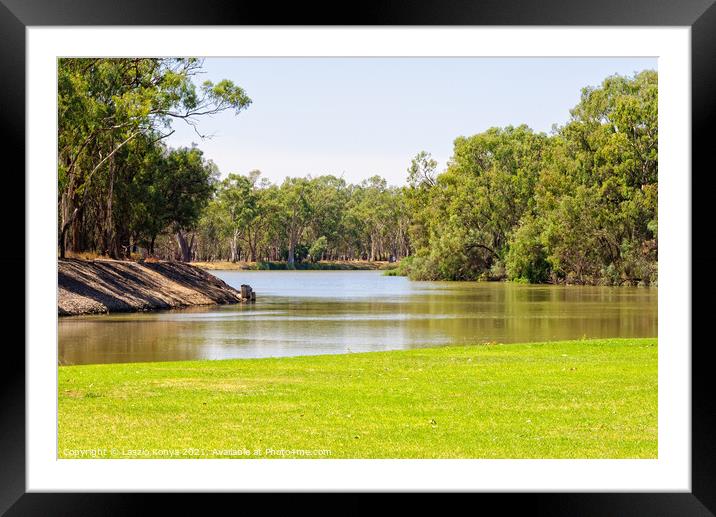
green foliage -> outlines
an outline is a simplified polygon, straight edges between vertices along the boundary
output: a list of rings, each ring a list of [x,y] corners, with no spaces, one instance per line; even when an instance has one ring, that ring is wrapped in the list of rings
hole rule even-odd
[[[230,258],[232,262],[239,260],[243,244],[246,249],[246,254],[251,260],[255,260],[258,243],[267,224],[267,209],[265,197],[262,192],[266,184],[260,179],[261,171],[253,171],[247,176],[231,174],[219,184],[217,194],[212,203],[222,230],[219,235],[229,242]],[[209,245],[214,244],[213,248],[222,241],[212,241],[205,235],[200,233],[202,241],[208,241]],[[215,255],[220,255],[220,249]]]
[[[414,268],[415,267],[416,257],[414,254],[409,256],[405,257],[396,264],[392,265],[386,269],[383,275],[386,276],[411,276]],[[421,259],[417,259],[418,261]]]
[[[402,189],[387,186],[385,180],[377,176],[356,185],[347,184],[344,179],[329,175],[300,178],[287,178],[279,185],[260,178],[260,172],[254,171],[247,176],[231,174],[219,184],[216,195],[211,202],[197,233],[198,241],[198,258],[208,260],[228,258],[233,261],[244,260],[266,264],[286,260],[292,267],[306,259],[316,262],[323,260],[388,260],[391,256],[397,259],[408,254],[408,226],[409,216]]]
[[[177,119],[186,123],[198,131],[199,118],[231,109],[237,113],[249,106],[251,101],[244,91],[229,80],[197,85],[194,78],[201,72],[202,61],[194,58],[64,58],[58,60],[58,178],[59,246],[61,255],[67,248],[74,252],[94,251],[114,256],[127,253],[132,244],[155,240],[158,225],[165,222],[180,230],[193,227],[204,207],[213,172],[199,172],[207,168],[198,150],[168,152],[159,142],[173,132],[172,125]],[[162,213],[157,206],[171,204],[171,214]],[[160,199],[162,193],[170,196],[169,200]]]
[[[542,283],[549,280],[550,266],[547,257],[545,246],[541,240],[542,230],[536,219],[528,215],[520,223],[511,238],[511,244],[506,255],[506,267],[507,275],[510,280],[534,283]]]
[[[597,87],[585,87],[567,122],[549,135],[535,132],[525,125],[496,128],[454,139],[453,154],[442,173],[430,154],[422,150],[410,161],[405,188],[392,187],[379,175],[353,185],[334,175],[291,177],[276,185],[261,177],[260,171],[229,175],[219,182],[217,169],[196,147],[171,150],[161,143],[177,120],[189,124],[199,134],[199,118],[229,110],[239,113],[252,103],[244,91],[230,80],[197,82],[202,62],[194,58],[72,59],[58,60],[58,227],[60,251],[92,251],[116,257],[125,256],[137,245],[165,258],[262,262],[286,261],[292,267],[304,260],[402,260],[395,273],[423,280],[500,280],[620,285],[657,283],[658,252],[658,80],[656,71],[644,71],[632,77],[610,76]]]
[[[414,157],[408,170],[408,185],[413,189],[426,189],[435,185],[436,179],[437,160],[436,162],[428,152],[421,151]]]
[[[295,262],[300,263],[307,259],[309,256],[309,248],[306,244],[302,243],[298,243],[295,247],[294,252],[294,256]]]
[[[127,210],[131,221],[129,225],[135,241],[149,246],[159,233],[167,229],[174,231],[185,231],[194,229],[204,211],[213,192],[217,171],[214,164],[205,160],[201,151],[196,147],[171,150],[167,149],[153,149],[145,154],[143,162],[136,169],[126,201]]]
[[[322,236],[315,240],[309,249],[308,254],[309,257],[312,262],[317,262],[322,259],[323,255],[327,251],[328,247],[328,242],[326,236]]]
[[[424,233],[413,241],[422,267],[414,269],[411,278],[432,279],[468,280],[480,277],[497,278],[504,276],[503,258],[508,246],[509,235],[524,213],[534,207],[534,191],[539,175],[539,158],[549,144],[547,136],[533,133],[527,126],[495,128],[469,138],[460,137],[455,140],[453,156],[446,171],[438,176],[433,184],[426,182],[410,187],[413,206],[420,213],[415,217],[420,223],[418,227],[413,227],[413,234]],[[411,168],[421,161],[418,155]]]
[[[416,259],[404,267],[414,279],[499,279],[506,277],[514,281],[621,284],[648,284],[656,282],[658,180],[657,73],[645,70],[631,78],[616,76],[606,78],[600,87],[583,89],[580,103],[571,111],[571,119],[551,136],[533,133],[527,126],[494,128],[474,136],[456,138],[449,166],[434,179],[421,171],[430,170],[429,157],[421,152],[409,168],[406,198],[412,211],[411,237]]]
[[[212,163],[203,161],[202,153],[197,147],[183,148],[169,152],[166,158],[165,168],[160,175],[167,212],[167,219],[171,225],[178,229],[188,230],[193,229],[208,201],[212,193],[215,180],[218,172]]]

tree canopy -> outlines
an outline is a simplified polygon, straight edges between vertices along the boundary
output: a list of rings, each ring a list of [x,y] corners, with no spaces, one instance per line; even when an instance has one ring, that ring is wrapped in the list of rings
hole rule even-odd
[[[571,110],[570,120],[550,135],[535,133],[526,126],[493,128],[471,137],[457,137],[449,166],[433,180],[424,180],[425,156],[418,155],[410,168],[407,194],[412,210],[411,242],[415,245],[415,255],[403,268],[415,279],[508,279],[533,282],[606,283],[654,283],[657,279],[657,207],[658,179],[657,72],[645,71],[631,77],[611,76],[596,88],[583,88],[580,103]]]
[[[290,265],[303,260],[398,260],[400,272],[421,280],[500,280],[604,284],[652,284],[657,282],[658,246],[658,84],[656,71],[646,70],[631,77],[609,76],[599,86],[582,88],[580,100],[564,124],[555,126],[550,134],[536,132],[524,125],[495,128],[454,139],[452,156],[443,170],[427,151],[418,152],[407,166],[405,187],[391,186],[377,174],[355,185],[331,174],[289,177],[274,184],[256,170],[244,174],[234,171],[223,177],[197,146],[173,149],[163,144],[177,122],[190,125],[201,138],[201,118],[228,110],[238,114],[252,104],[245,91],[229,80],[198,82],[202,61],[192,58],[83,59],[58,60],[58,253],[91,251],[112,257],[129,257],[139,247],[147,254],[177,260],[285,261]]]
[[[172,123],[179,119],[198,131],[200,117],[231,109],[238,113],[250,105],[251,101],[242,88],[227,79],[217,82],[205,81],[198,87],[194,80],[202,67],[202,61],[195,58],[68,58],[58,59],[58,170],[59,250],[62,257],[66,250],[79,251],[94,248],[116,258],[129,243],[127,220],[134,220],[134,232],[144,233],[139,224],[143,216],[133,213],[136,200],[141,196],[146,201],[152,194],[135,190],[142,184],[155,188],[155,184],[134,180],[137,175],[147,176],[153,174],[142,169],[154,167],[167,171],[166,167],[182,166],[184,172],[171,174],[179,181],[191,174],[186,167],[212,167],[203,161],[199,152],[168,152],[159,143],[173,132]],[[177,189],[172,189],[178,220],[171,221],[180,227],[193,210],[187,206],[190,192],[182,199]],[[166,181],[161,174],[154,173],[153,178],[160,182]],[[123,209],[131,213],[117,213]]]

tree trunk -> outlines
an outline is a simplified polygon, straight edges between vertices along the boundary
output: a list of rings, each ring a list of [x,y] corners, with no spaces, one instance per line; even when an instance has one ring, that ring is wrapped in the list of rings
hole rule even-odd
[[[237,262],[238,258],[238,231],[234,231],[231,243],[231,262],[233,263]]]
[[[63,223],[59,238],[60,258],[65,258],[66,248],[66,233],[72,226],[79,213],[79,209],[75,208],[69,217],[67,221]],[[74,250],[71,246],[69,250]]]
[[[106,251],[110,258],[115,259],[119,258],[119,252],[116,233],[115,234],[113,223],[113,197],[114,175],[115,170],[113,156],[109,161],[109,179],[107,203],[106,237]]]
[[[180,260],[184,262],[190,262],[191,258],[191,252],[189,244],[188,244],[184,235],[180,229],[176,233],[176,239],[180,249]]]
[[[69,181],[66,190],[63,194],[61,202],[62,224],[60,234],[60,256],[64,258],[66,248],[73,249],[71,242],[68,247],[67,234],[78,214],[78,205],[76,204],[75,183],[75,178],[74,174],[70,174]]]
[[[64,259],[65,257],[65,236],[67,229],[69,225],[67,224],[63,224],[61,230],[60,230],[58,246],[59,244],[59,252],[60,258]]]
[[[69,245],[68,247],[70,251],[77,252],[83,251],[82,248],[81,221],[81,211],[79,207],[73,212],[73,216],[70,221],[69,236]]]
[[[256,262],[256,254],[257,256],[256,250],[257,246],[256,242],[257,238],[256,234],[252,239],[250,228],[248,231],[248,244],[249,248],[250,260],[252,262]]]
[[[288,264],[294,264],[295,260],[295,245],[292,241],[289,245],[288,251],[288,255],[287,260]]]
[[[75,188],[75,180],[72,176],[66,191],[62,197],[62,226],[59,239],[60,255],[63,259],[66,250],[73,251],[80,251],[80,212],[81,212],[79,200],[77,194],[74,192]]]

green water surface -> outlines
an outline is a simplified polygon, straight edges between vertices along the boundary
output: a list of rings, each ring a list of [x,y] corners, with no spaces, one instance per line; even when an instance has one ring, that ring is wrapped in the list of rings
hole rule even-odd
[[[530,342],[586,338],[657,337],[657,288],[563,286],[476,282],[414,282],[402,277],[386,277],[379,271],[211,271],[231,285],[250,284],[258,294],[256,304],[206,307],[168,311],[59,318],[59,364],[76,364],[238,358],[344,353],[492,342]]]

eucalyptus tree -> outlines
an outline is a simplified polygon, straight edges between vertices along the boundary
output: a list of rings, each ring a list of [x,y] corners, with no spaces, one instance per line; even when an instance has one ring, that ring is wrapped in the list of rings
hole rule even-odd
[[[195,230],[200,217],[208,202],[214,190],[218,175],[218,168],[212,162],[204,160],[202,151],[196,147],[175,149],[167,154],[164,171],[160,176],[160,188],[163,192],[164,204],[161,214],[165,219],[171,232],[175,235],[180,254],[180,259],[184,261],[190,261],[192,257],[193,243],[193,236],[187,237],[189,233]]]
[[[539,175],[539,158],[547,140],[546,135],[535,133],[526,126],[494,128],[470,137],[459,137],[455,140],[453,155],[447,169],[434,180],[415,172],[420,169],[420,155],[414,160],[409,173],[410,182],[408,195],[420,226],[421,238],[415,239],[417,255],[426,266],[415,276],[459,280],[473,279],[490,272],[499,273],[512,229],[532,203],[533,192]]]
[[[58,61],[58,169],[59,253],[64,257],[65,250],[82,251],[86,244],[82,229],[88,206],[98,202],[91,197],[98,197],[106,208],[103,221],[95,221],[90,226],[107,226],[107,218],[111,223],[114,207],[110,198],[115,195],[115,186],[122,156],[120,152],[144,136],[144,146],[159,141],[172,134],[172,121],[179,119],[192,126],[200,137],[198,122],[201,117],[231,109],[238,113],[252,102],[241,87],[226,79],[218,82],[205,81],[198,86],[194,81],[202,66],[202,61],[195,58],[63,58]],[[113,249],[103,250],[114,254]]]
[[[658,78],[656,72],[648,70],[630,77],[612,76],[605,79],[599,87],[583,88],[580,101],[571,112],[570,120],[558,129],[556,153],[551,153],[544,169],[536,196],[543,222],[542,238],[554,280],[587,283],[652,283],[657,280],[658,141]],[[579,235],[579,247],[573,240]]]
[[[240,259],[242,246],[246,246],[249,260],[256,261],[258,248],[268,223],[268,205],[264,190],[268,183],[260,179],[260,171],[251,171],[248,175],[230,174],[221,183],[218,191],[217,202],[225,216],[225,222],[230,240],[230,259],[233,263]]]
[[[286,178],[277,191],[273,206],[276,221],[283,230],[287,251],[286,261],[292,266],[296,260],[296,250],[313,218],[315,206],[312,202],[314,186],[309,178]]]
[[[533,132],[527,126],[492,128],[476,135],[455,138],[453,154],[445,170],[434,176],[435,165],[426,153],[419,153],[410,165],[405,196],[411,219],[411,243],[415,255],[405,268],[413,278],[466,280],[482,278],[579,283],[651,283],[657,281],[658,197],[658,91],[656,71],[647,70],[630,77],[610,76],[600,86],[583,88],[580,101],[570,112],[570,119],[562,126],[555,126],[552,136]]]
[[[322,175],[314,178],[310,178],[311,188],[309,201],[312,207],[312,214],[307,233],[306,238],[311,248],[315,244],[314,252],[320,250],[320,255],[328,254],[335,255],[341,243],[341,234],[343,230],[343,220],[346,206],[351,196],[351,191],[345,180],[333,175]]]

